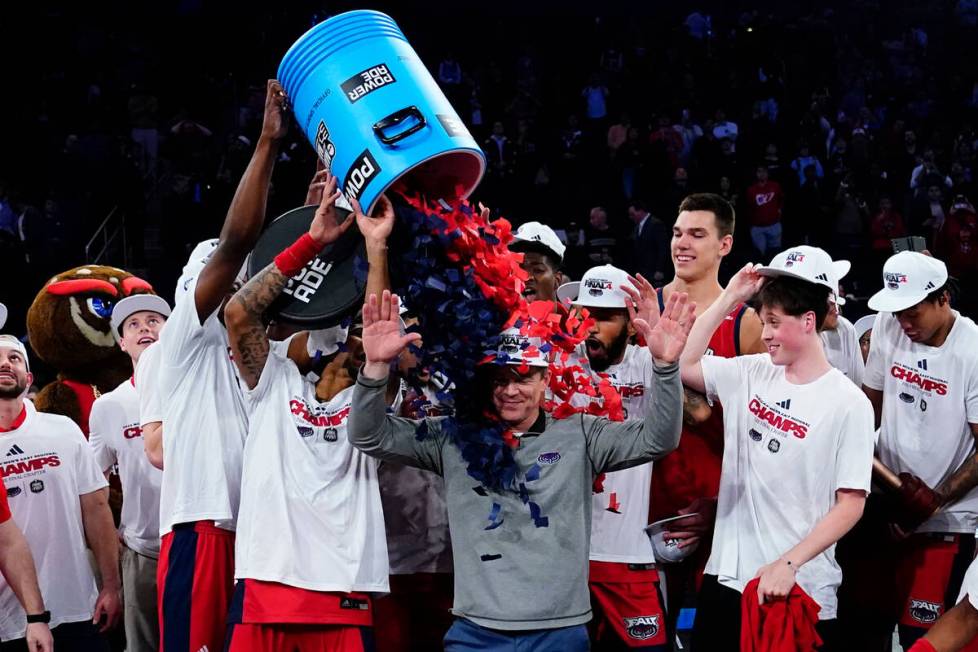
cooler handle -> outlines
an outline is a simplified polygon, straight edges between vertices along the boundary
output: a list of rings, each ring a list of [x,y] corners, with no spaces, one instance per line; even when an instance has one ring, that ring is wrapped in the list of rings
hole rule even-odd
[[[391,114],[377,122],[373,126],[373,130],[382,143],[389,145],[393,144],[420,130],[426,126],[426,121],[420,110],[415,106],[409,106]],[[410,117],[414,117],[417,121],[415,124],[401,132],[391,135],[385,135],[384,131],[389,128],[400,124]]]

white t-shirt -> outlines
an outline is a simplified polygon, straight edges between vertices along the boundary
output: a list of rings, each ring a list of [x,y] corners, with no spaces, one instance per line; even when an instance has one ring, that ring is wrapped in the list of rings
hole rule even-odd
[[[239,501],[242,453],[247,426],[247,415],[237,373],[232,360],[226,331],[218,318],[218,310],[199,323],[194,297],[198,275],[186,280],[186,291],[178,294],[175,306],[161,332],[159,341],[148,348],[141,358],[154,348],[159,351],[139,363],[135,383],[140,397],[140,426],[158,420],[162,413],[164,466],[160,503],[160,536],[170,532],[175,524],[197,521],[213,521],[220,527],[234,531]]]
[[[273,342],[257,387],[247,392],[250,426],[244,452],[244,465],[235,552],[235,577],[269,581],[314,591],[367,592],[387,592],[389,567],[376,461],[350,445],[345,431],[354,387],[349,387],[324,404],[315,398],[315,384],[304,378],[287,355],[287,342]]]
[[[974,560],[969,566],[963,580],[959,595],[956,604],[967,598],[972,606],[978,610],[978,560]]]
[[[75,423],[63,416],[37,412],[30,401],[25,401],[26,418],[19,428],[0,434],[0,470],[7,493],[13,519],[28,541],[37,571],[40,588],[47,608],[51,613],[51,629],[62,623],[91,620],[97,596],[95,580],[89,560],[79,497],[107,487],[107,483],[95,460],[92,449]],[[0,638],[5,641],[24,637],[26,630],[26,614],[6,581],[0,574]]]
[[[118,463],[123,495],[120,531],[127,546],[138,553],[154,558],[158,558],[160,545],[159,522],[160,488],[163,473],[151,465],[145,454],[139,415],[139,399],[131,378],[110,392],[103,395],[94,402],[89,419],[90,431],[89,441],[95,453],[96,461],[104,472]]]
[[[721,584],[742,591],[762,566],[772,562],[803,540],[835,504],[837,489],[870,490],[873,447],[873,408],[864,393],[834,368],[810,384],[798,385],[786,381],[784,366],[775,366],[767,353],[729,358],[705,356],[701,363],[708,397],[723,404],[724,448],[713,545],[705,572],[716,575]],[[798,569],[797,582],[821,607],[820,620],[836,617],[836,591],[843,577],[831,546]],[[825,409],[829,395],[832,409]]]
[[[978,327],[969,319],[955,312],[955,321],[943,345],[935,347],[914,343],[905,335],[895,317],[888,313],[879,313],[875,321],[864,381],[866,386],[883,392],[881,428],[877,450],[881,461],[896,473],[908,472],[918,476],[930,487],[937,488],[975,453],[975,443],[969,424],[978,422]],[[918,528],[918,532],[974,533],[978,521],[978,487],[958,501],[946,507]]]
[[[650,500],[650,485],[653,466],[651,462],[639,466],[606,474],[603,483],[603,492],[592,494],[592,521],[589,559],[595,561],[646,564],[655,562],[651,541],[643,529],[648,523]],[[653,373],[653,363],[649,351],[644,347],[629,344],[620,364],[610,366],[604,373],[621,396],[626,419],[643,417]],[[581,406],[591,399],[583,395],[576,395],[574,403]],[[586,358],[586,350],[580,345],[574,356]]]
[[[825,329],[819,333],[826,357],[831,365],[840,371],[858,387],[862,386],[865,365],[854,326],[850,321],[839,315],[837,328],[833,330]]]
[[[391,575],[420,573],[452,573],[453,561],[443,478],[433,472],[390,462],[380,462],[378,469],[379,481],[387,538],[387,544]],[[447,409],[442,409],[434,388],[425,388],[420,408],[426,416],[437,416],[450,413]]]

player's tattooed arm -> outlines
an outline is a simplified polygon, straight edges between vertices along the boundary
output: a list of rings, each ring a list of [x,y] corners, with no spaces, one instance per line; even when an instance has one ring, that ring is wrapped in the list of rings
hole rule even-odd
[[[968,458],[945,482],[935,489],[940,497],[942,505],[952,504],[960,499],[978,485],[978,452]],[[972,434],[978,444],[978,424],[969,424]]]
[[[266,362],[269,350],[269,340],[263,318],[264,313],[281,293],[289,279],[272,263],[248,281],[230,300],[225,310],[225,324],[227,328],[234,361],[244,382],[252,389],[257,385]]]

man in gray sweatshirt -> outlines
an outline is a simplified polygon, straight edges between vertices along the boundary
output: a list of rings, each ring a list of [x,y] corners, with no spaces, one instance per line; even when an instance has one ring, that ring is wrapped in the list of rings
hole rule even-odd
[[[692,325],[694,306],[683,293],[673,293],[660,317],[656,308],[634,324],[646,341],[655,363],[652,386],[644,418],[620,423],[582,413],[557,421],[540,408],[549,377],[546,361],[532,356],[536,343],[518,333],[504,333],[503,346],[508,347],[509,365],[489,365],[479,371],[490,374],[488,396],[456,397],[460,400],[482,401],[515,434],[514,455],[524,490],[489,490],[467,474],[467,463],[441,427],[445,417],[412,420],[386,415],[385,391],[390,363],[420,335],[399,333],[397,297],[385,292],[381,298],[371,294],[363,309],[363,348],[367,362],[360,372],[353,397],[347,436],[352,444],[371,456],[432,471],[444,476],[455,567],[455,622],[445,639],[447,652],[514,649],[516,644],[537,650],[583,651],[589,648],[584,625],[591,617],[587,582],[592,483],[597,474],[624,469],[661,458],[678,446],[682,422],[682,390],[676,364]]]

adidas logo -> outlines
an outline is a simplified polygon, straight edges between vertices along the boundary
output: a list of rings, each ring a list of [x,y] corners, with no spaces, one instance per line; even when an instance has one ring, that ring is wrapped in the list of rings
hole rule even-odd
[[[828,282],[828,278],[826,274],[822,273],[815,276],[815,279],[823,281]]]
[[[926,359],[923,359],[916,362],[917,367],[923,370],[927,370],[927,363]]]
[[[791,400],[789,399],[779,402],[776,403],[777,406],[782,408],[786,410],[790,409]]]
[[[936,286],[935,286],[933,282],[928,282],[924,289],[926,290],[930,290],[935,289]]]
[[[16,444],[10,448],[6,454],[7,457],[24,454],[24,451]]]

